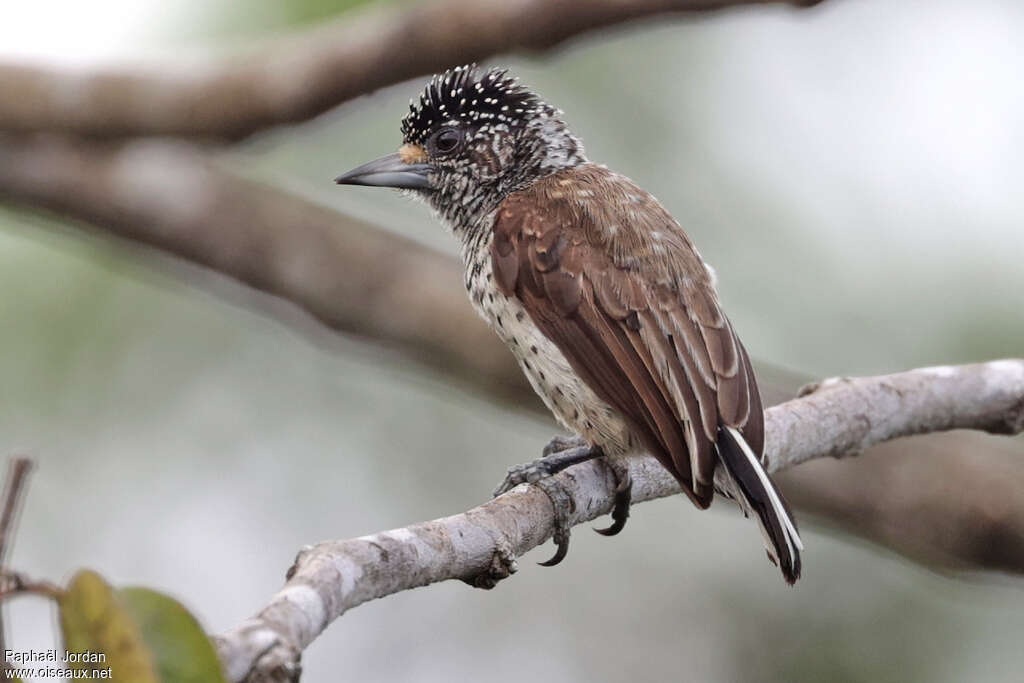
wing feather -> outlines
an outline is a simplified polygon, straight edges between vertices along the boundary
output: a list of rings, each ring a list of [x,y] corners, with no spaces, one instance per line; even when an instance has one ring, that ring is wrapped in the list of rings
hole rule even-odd
[[[704,508],[711,502],[720,426],[739,429],[757,454],[761,453],[763,421],[749,360],[717,301],[710,275],[686,236],[655,200],[624,178],[590,165],[555,174],[509,197],[497,211],[491,253],[497,286],[506,294],[518,297],[535,324],[563,352],[573,369],[603,399],[626,418],[645,446],[680,482],[697,505]],[[572,195],[565,189],[574,182],[581,182],[599,202]],[[672,247],[671,251],[652,242],[661,234]]]
[[[731,425],[738,428],[753,452],[760,457],[764,450],[764,413],[761,398],[749,357],[744,346],[740,342],[738,346],[747,383],[746,395],[749,405],[747,413],[747,419],[743,425]]]
[[[701,414],[700,403],[693,390],[690,375],[680,362],[680,354],[674,343],[675,337],[652,333],[654,325],[646,326],[648,344],[658,349],[665,365],[664,380],[671,390],[675,405],[680,406],[687,439],[689,462],[674,459],[679,470],[689,467],[695,495],[702,500],[710,501],[713,494],[713,475],[716,461],[714,443],[697,435],[694,417]]]

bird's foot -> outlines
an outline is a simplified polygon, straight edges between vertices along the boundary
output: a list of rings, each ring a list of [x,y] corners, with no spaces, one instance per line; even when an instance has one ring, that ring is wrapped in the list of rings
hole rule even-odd
[[[610,459],[605,462],[615,475],[617,483],[614,499],[614,505],[611,515],[613,522],[609,527],[602,529],[594,528],[597,533],[607,536],[617,535],[625,526],[629,516],[632,494],[632,482],[628,467],[624,462]]]
[[[554,566],[564,559],[568,551],[570,532],[570,515],[574,507],[572,498],[560,481],[551,479],[553,475],[569,467],[605,455],[600,447],[587,445],[580,438],[572,439],[557,436],[545,449],[545,456],[529,463],[514,466],[509,469],[504,480],[494,491],[495,498],[523,483],[535,484],[543,490],[552,502],[554,516],[554,529],[553,540],[557,547],[555,555],[549,561],[538,563],[544,566]],[[553,451],[548,451],[555,444],[581,444]]]
[[[603,456],[603,451],[597,446],[590,446],[585,444],[568,448],[555,452],[546,453],[543,457],[527,463],[513,466],[509,468],[503,481],[494,491],[492,495],[496,497],[505,493],[522,483],[536,483],[553,475],[573,465]]]

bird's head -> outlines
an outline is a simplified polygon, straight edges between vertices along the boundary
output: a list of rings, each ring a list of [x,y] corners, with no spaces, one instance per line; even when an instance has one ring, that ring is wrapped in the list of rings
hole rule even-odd
[[[338,184],[385,186],[411,191],[431,203],[456,229],[472,227],[476,220],[497,206],[506,195],[554,172],[586,161],[582,146],[560,118],[560,113],[499,68],[481,72],[474,66],[463,66],[433,77],[417,102],[412,102],[402,125],[403,142],[398,152],[367,163],[336,178]]]

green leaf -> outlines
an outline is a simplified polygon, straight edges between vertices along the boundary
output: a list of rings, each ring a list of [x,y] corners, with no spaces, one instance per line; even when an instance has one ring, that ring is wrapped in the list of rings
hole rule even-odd
[[[195,618],[178,602],[172,598],[147,588],[133,587],[116,590],[116,597],[138,625],[153,657],[162,683],[225,683],[224,674],[212,643]]]
[[[61,626],[66,649],[81,661],[69,661],[69,668],[86,671],[111,669],[111,680],[123,683],[226,683],[225,678],[213,645],[194,617],[178,601],[150,589],[133,587],[114,590],[95,572],[83,569],[73,577],[66,590],[58,599]]]
[[[152,657],[142,638],[142,633],[132,616],[128,614],[108,584],[95,572],[83,569],[73,577],[66,590],[58,599],[61,626],[66,650],[80,661],[69,661],[69,668],[79,671],[98,671],[111,670],[110,680],[125,683],[160,683]]]

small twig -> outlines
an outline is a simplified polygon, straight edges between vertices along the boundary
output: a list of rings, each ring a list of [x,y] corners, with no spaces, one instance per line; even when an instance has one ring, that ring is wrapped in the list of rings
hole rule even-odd
[[[2,511],[0,511],[0,571],[6,566],[7,556],[13,543],[16,527],[16,523],[23,503],[27,485],[27,478],[33,466],[31,459],[24,457],[14,457],[9,461],[7,474],[5,480],[2,499]],[[0,652],[4,652],[6,648],[6,642],[3,615],[0,611]],[[0,591],[0,601],[4,598],[4,594]]]
[[[33,466],[32,460],[25,457],[14,457],[9,462],[2,495],[3,505],[0,514],[0,567],[5,566],[16,529],[16,521],[23,503],[27,484],[27,478]]]
[[[55,599],[63,593],[62,589],[54,583],[44,580],[35,580],[28,577],[23,573],[7,569],[0,569],[0,603],[10,598],[26,594],[32,594]]]

